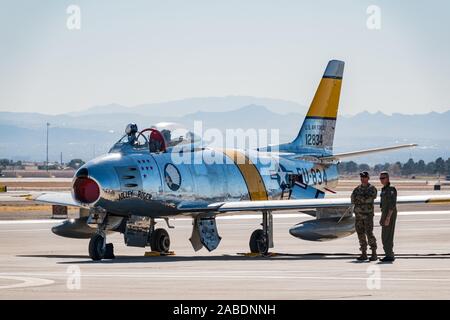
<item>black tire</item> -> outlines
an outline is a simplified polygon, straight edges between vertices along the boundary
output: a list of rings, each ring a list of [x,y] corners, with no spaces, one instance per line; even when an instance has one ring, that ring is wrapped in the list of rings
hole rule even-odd
[[[102,235],[98,234],[96,234],[91,237],[91,239],[89,243],[89,255],[92,260],[97,261],[102,260],[105,256],[105,254],[106,248],[103,246],[105,239]]]
[[[249,241],[250,251],[253,253],[267,254],[268,252],[268,242],[264,234],[264,231],[260,229],[256,229],[252,234]]]
[[[114,247],[112,243],[110,243],[106,244],[106,245],[104,257],[106,259],[115,259],[114,251]]]
[[[151,250],[156,252],[165,253],[169,252],[170,246],[170,238],[168,233],[165,229],[159,228],[161,229],[156,229],[151,236],[151,240],[150,242],[151,246]]]

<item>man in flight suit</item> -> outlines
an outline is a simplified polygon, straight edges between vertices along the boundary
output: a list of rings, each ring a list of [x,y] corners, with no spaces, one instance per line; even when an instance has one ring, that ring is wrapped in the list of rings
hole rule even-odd
[[[125,130],[125,132],[127,135],[128,140],[129,144],[134,145],[136,145],[135,144],[137,140],[137,136],[138,128],[136,124],[135,123],[131,123],[129,124],[128,124]]]
[[[374,205],[374,201],[377,196],[377,189],[369,183],[369,174],[366,170],[360,173],[361,184],[353,190],[351,197],[351,201],[354,206],[355,220],[355,229],[357,233],[359,241],[361,253],[363,253],[356,260],[364,261],[368,259],[367,252],[367,244],[369,244],[372,254],[369,260],[372,261],[377,261],[377,251],[376,253],[377,246],[376,239],[373,233]]]
[[[385,256],[383,259],[379,259],[383,262],[393,262],[395,259],[393,249],[394,243],[393,245],[395,227],[397,215],[396,200],[397,202],[397,191],[395,187],[391,186],[388,172],[385,171],[380,173],[380,180],[383,186],[380,196],[381,200],[380,205],[382,213],[380,221],[380,225],[382,226],[382,236],[383,248],[385,252]]]

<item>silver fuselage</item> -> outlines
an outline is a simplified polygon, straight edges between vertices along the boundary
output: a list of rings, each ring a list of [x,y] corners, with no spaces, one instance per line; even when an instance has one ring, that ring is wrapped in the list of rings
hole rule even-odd
[[[332,190],[336,187],[338,179],[337,165],[332,163],[326,164],[300,159],[299,153],[262,152],[254,150],[217,150],[210,148],[202,148],[180,151],[169,150],[163,153],[151,153],[145,148],[135,148],[123,146],[118,148],[113,148],[110,153],[92,160],[79,169],[87,169],[90,178],[96,181],[100,188],[100,197],[96,202],[85,206],[99,207],[114,215],[128,216],[132,215],[156,217],[168,217],[186,213],[188,208],[191,214],[195,214],[195,208],[200,208],[216,202],[249,200],[282,199],[289,175],[301,176],[301,183],[296,185],[292,198],[314,198],[323,197],[326,192]],[[240,164],[230,157],[230,151],[244,157],[248,163]],[[255,185],[257,179],[260,183]]]

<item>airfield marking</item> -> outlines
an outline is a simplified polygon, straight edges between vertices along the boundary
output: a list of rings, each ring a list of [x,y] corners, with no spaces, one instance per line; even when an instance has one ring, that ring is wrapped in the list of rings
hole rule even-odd
[[[53,224],[64,221],[64,220],[44,219],[37,219],[33,220],[0,220],[0,225],[17,224]]]
[[[29,232],[44,231],[48,231],[51,229],[2,229],[4,230],[0,230],[0,232]]]
[[[270,275],[266,274],[256,275],[255,276],[253,270],[251,274],[232,274],[228,275],[224,274],[210,274],[180,275],[165,273],[89,273],[83,272],[81,275],[82,278],[95,278],[100,277],[105,278],[109,277],[134,278],[142,279],[142,277],[148,278],[165,279],[245,279],[252,280],[271,279],[276,280],[283,279],[290,280],[294,279],[301,280],[327,280],[350,281],[367,281],[367,276],[361,277],[309,276],[285,275]],[[23,283],[0,287],[0,289],[37,286],[53,284],[56,281],[37,278],[31,278],[15,276],[0,276],[2,278],[24,281]],[[373,280],[397,282],[450,282],[450,278],[413,278],[381,277],[379,278],[370,278]],[[67,274],[51,274],[47,273],[41,274],[27,273],[27,275],[62,277],[67,277]],[[421,270],[420,268],[415,271]]]
[[[0,286],[0,290],[6,289],[19,288],[34,287],[39,286],[50,285],[54,283],[56,281],[52,280],[44,279],[40,278],[36,278],[17,276],[6,276],[0,275],[0,279],[3,279],[19,281],[19,283],[12,284],[10,285]]]

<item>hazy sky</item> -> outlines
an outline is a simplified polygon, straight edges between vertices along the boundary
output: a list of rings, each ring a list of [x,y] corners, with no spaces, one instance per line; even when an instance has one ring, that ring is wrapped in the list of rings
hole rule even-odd
[[[238,95],[281,98],[309,105],[327,61],[333,58],[345,60],[346,66],[340,113],[352,114],[365,110],[372,111],[415,113],[450,110],[450,1],[383,1],[345,0],[338,1],[236,0],[82,1],[78,0],[66,1],[43,0],[35,1],[0,0],[0,111],[59,113],[84,109],[94,105],[114,103],[133,105],[192,97]],[[70,30],[65,26],[69,16],[65,11],[71,3],[81,8],[81,30]],[[377,5],[381,10],[381,30],[368,30],[366,23],[369,16],[366,12],[369,5]]]

